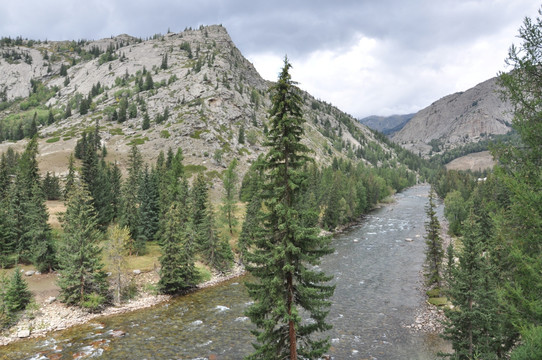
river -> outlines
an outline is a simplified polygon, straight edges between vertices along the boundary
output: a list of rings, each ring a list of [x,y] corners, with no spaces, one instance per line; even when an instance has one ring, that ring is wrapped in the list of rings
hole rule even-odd
[[[424,223],[426,219],[424,208],[427,203],[428,186],[416,186],[396,195],[396,201],[372,212],[363,219],[360,224],[333,238],[334,253],[323,259],[321,268],[334,276],[336,288],[328,320],[334,327],[328,333],[332,346],[329,353],[334,359],[435,359],[437,352],[446,348],[446,343],[436,335],[413,331],[404,327],[414,322],[416,314],[425,300],[420,288],[420,273],[424,259]],[[191,294],[157,306],[127,314],[101,318],[91,323],[51,334],[44,338],[23,340],[0,349],[1,359],[63,359],[86,358],[121,359],[241,359],[252,350],[251,343],[254,339],[250,333],[251,325],[244,312],[250,302],[243,284],[245,276]],[[119,330],[126,334],[117,336]]]

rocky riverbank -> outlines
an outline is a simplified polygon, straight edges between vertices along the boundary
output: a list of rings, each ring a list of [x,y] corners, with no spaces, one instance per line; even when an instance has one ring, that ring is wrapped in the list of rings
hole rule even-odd
[[[25,338],[32,338],[45,336],[48,332],[63,330],[73,326],[83,324],[99,317],[107,316],[125,313],[140,309],[147,308],[162,303],[171,299],[173,297],[166,295],[158,295],[149,290],[158,282],[158,275],[156,270],[137,274],[137,283],[140,291],[137,297],[127,302],[114,306],[108,307],[99,313],[92,313],[76,307],[69,307],[53,298],[44,299],[40,298],[37,302],[37,309],[26,310],[21,319],[16,325],[0,334],[0,346],[6,345],[15,341]],[[198,285],[198,289],[209,287],[230,279],[241,276],[245,273],[244,267],[237,264],[235,264],[234,268],[226,274],[213,274],[212,278],[208,281]]]

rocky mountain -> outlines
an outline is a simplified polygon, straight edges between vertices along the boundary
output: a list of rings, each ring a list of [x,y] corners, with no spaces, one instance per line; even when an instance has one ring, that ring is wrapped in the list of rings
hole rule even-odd
[[[466,91],[446,96],[420,111],[399,131],[391,136],[393,141],[414,152],[426,155],[451,149],[469,143],[486,139],[492,135],[505,134],[511,130],[512,110],[511,105],[501,99],[497,82],[497,78],[492,78]]]
[[[2,38],[0,44],[0,142],[0,153],[12,146],[21,151],[27,138],[37,132],[39,136],[39,169],[64,174],[67,168],[67,159],[84,131],[93,131],[97,123],[102,141],[107,147],[109,159],[125,164],[130,145],[137,143],[146,161],[154,161],[160,152],[182,147],[187,165],[195,171],[204,171],[210,179],[216,178],[234,156],[240,160],[240,173],[244,172],[252,161],[265,150],[262,146],[270,104],[269,82],[262,79],[251,63],[244,58],[222,26],[203,26],[196,30],[188,29],[180,33],[159,34],[144,40],[125,35],[94,41],[68,41],[60,42]],[[312,149],[317,162],[329,164],[334,156],[366,159],[368,154],[375,165],[378,160],[377,152],[389,159],[395,156],[394,150],[378,140],[370,130],[348,115],[329,104],[317,100],[306,92],[302,92],[306,133],[305,143]]]
[[[380,132],[386,135],[391,135],[400,130],[410,121],[415,114],[400,115],[382,116],[378,116],[374,115],[363,118],[358,120],[363,124],[372,129]]]

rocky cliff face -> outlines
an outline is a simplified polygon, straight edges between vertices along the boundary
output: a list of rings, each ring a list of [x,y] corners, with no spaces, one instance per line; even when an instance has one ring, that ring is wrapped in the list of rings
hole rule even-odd
[[[435,102],[419,112],[398,132],[392,135],[392,140],[415,153],[426,155],[437,148],[441,151],[453,148],[471,142],[476,142],[493,134],[504,134],[511,130],[512,109],[510,105],[501,99],[496,78],[492,78],[464,92],[449,95]]]
[[[200,29],[155,36],[145,41],[125,35],[96,41],[58,42],[3,41],[0,45],[0,63],[0,119],[0,140],[31,131],[33,121],[37,122],[40,139],[40,169],[63,173],[67,166],[67,159],[81,133],[99,124],[101,136],[111,159],[124,164],[131,144],[137,144],[146,160],[154,162],[160,151],[182,147],[187,164],[198,165],[197,169],[212,175],[221,172],[233,157],[239,158],[241,174],[264,149],[262,145],[270,103],[268,88],[271,84],[261,78],[251,63],[244,58],[222,26],[207,26]],[[317,162],[329,164],[334,156],[344,157],[364,148],[376,146],[391,154],[392,150],[377,140],[369,129],[331,105],[318,101],[308,94],[303,93],[306,128],[305,142],[313,151]],[[0,153],[11,146],[22,150],[25,140],[15,143],[4,141],[0,146]],[[91,98],[87,114],[81,110],[81,103]],[[126,119],[119,123],[123,106],[128,107]],[[150,118],[150,128],[143,129],[145,114]],[[150,75],[153,85],[147,86]],[[53,114],[53,123],[47,117]],[[68,107],[72,114],[67,116]]]

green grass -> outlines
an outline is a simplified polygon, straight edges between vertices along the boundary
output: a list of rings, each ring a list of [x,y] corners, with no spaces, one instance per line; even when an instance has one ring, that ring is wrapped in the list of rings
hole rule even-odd
[[[205,267],[196,265],[196,268],[199,273],[200,280],[201,282],[205,282],[210,280],[212,276],[211,272]]]
[[[192,138],[195,139],[200,139],[201,134],[206,132],[210,132],[209,131],[208,129],[204,129],[200,130],[197,130],[189,136]]]
[[[447,298],[445,297],[436,297],[432,298],[429,298],[428,301],[431,304],[439,307],[447,304]]]
[[[250,155],[252,153],[246,148],[242,148],[238,151],[239,155],[241,155],[242,156],[246,154],[246,155]]]
[[[190,177],[195,173],[203,172],[204,171],[208,168],[202,165],[197,165],[189,164],[184,167],[187,177]]]
[[[124,135],[124,134],[121,128],[113,128],[109,130],[109,133],[112,135]]]
[[[59,141],[61,139],[58,137],[54,137],[52,138],[48,139],[47,138],[46,143],[54,143]]]
[[[208,181],[211,181],[216,178],[221,178],[221,174],[217,171],[215,170],[211,170],[213,171],[209,171],[206,173],[206,177]]]
[[[163,130],[161,131],[160,132],[160,137],[163,138],[168,139],[171,135],[168,130]]]
[[[143,137],[145,138],[136,138],[129,142],[127,145],[131,146],[134,145],[141,145],[145,143],[145,142],[149,140],[148,137]]]

